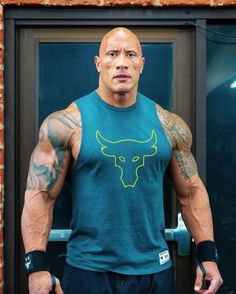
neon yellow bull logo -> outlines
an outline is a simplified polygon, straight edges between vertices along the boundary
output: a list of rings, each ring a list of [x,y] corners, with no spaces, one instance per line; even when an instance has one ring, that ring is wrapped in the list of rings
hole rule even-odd
[[[131,139],[124,139],[116,141],[111,141],[107,139],[97,130],[96,133],[96,138],[98,142],[101,146],[101,151],[104,156],[112,158],[114,162],[115,167],[120,168],[120,179],[125,189],[129,187],[134,188],[139,178],[138,172],[140,168],[144,166],[146,158],[153,156],[157,153],[157,149],[156,145],[157,141],[157,136],[154,130],[152,130],[151,135],[146,141],[143,141]]]

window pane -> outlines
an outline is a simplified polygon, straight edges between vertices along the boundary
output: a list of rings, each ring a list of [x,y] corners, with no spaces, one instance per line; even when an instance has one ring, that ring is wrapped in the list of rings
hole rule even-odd
[[[143,44],[142,47],[143,55],[145,59],[144,71],[143,72],[140,79],[139,90],[142,93],[151,98],[163,107],[169,110],[173,109],[173,97],[172,93],[173,87],[173,44],[171,43],[152,44]]]
[[[64,108],[75,99],[84,95],[98,87],[98,76],[94,62],[94,56],[98,54],[99,43],[40,43],[39,48],[40,59],[39,94],[39,110],[40,124],[47,115],[56,110]],[[142,45],[143,51],[143,55],[145,58],[145,68],[140,79],[139,90],[140,92],[156,101],[164,107],[168,109],[172,109],[173,101],[172,93],[173,73],[173,43],[162,43],[160,44],[150,43]]]
[[[98,86],[98,76],[96,68],[94,64],[94,56],[98,54],[98,49],[99,45],[96,43],[89,44],[85,43],[40,43],[39,51],[40,53],[40,73],[39,80],[40,78],[39,99],[39,110],[40,124],[47,115],[56,110],[63,109],[76,99],[90,92]]]
[[[236,192],[235,187],[236,151],[236,60],[235,56],[236,48],[236,38],[219,35],[209,32],[207,44],[207,187],[209,192],[213,213],[215,228],[215,237],[217,244],[220,257],[220,267],[224,280],[224,284],[220,293],[236,293],[235,273],[232,267],[236,259]],[[236,25],[229,25],[213,26],[213,25],[208,28],[227,34],[236,35]]]

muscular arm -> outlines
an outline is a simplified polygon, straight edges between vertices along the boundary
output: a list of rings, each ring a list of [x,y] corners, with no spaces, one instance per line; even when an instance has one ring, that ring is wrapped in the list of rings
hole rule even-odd
[[[25,194],[25,201],[22,214],[22,235],[26,253],[37,250],[46,251],[47,242],[52,222],[54,204],[63,184],[69,168],[77,158],[80,149],[81,133],[81,120],[79,112],[76,106],[72,104],[67,109],[53,113],[44,121],[40,129],[38,143],[33,152],[31,157],[29,171],[27,181],[27,186]],[[50,274],[46,271],[40,271],[29,274],[29,294],[44,293],[50,293],[52,286]],[[55,293],[59,294],[63,294],[59,280],[56,278],[56,284]]]
[[[166,134],[172,146],[172,155],[169,168],[173,184],[175,189],[182,213],[183,218],[187,227],[197,244],[206,240],[214,241],[212,218],[208,195],[206,190],[198,174],[196,162],[191,152],[192,136],[188,127],[182,119],[178,116],[163,109],[159,106],[157,106],[158,113]],[[207,294],[215,294],[222,283],[222,279],[218,270],[216,263],[212,262],[203,262],[206,270],[206,279],[212,281],[208,290],[201,290],[203,276],[199,267],[197,266],[195,286],[195,291]]]
[[[76,107],[73,104],[65,110],[53,113],[44,121],[40,129],[38,143],[33,152],[31,157],[29,171],[27,181],[27,186],[25,194],[25,202],[22,215],[22,234],[26,252],[34,250],[46,250],[47,241],[52,222],[52,217],[54,204],[64,182],[68,170],[72,162],[76,157],[78,152],[81,131],[80,116]],[[74,145],[75,138],[77,138],[78,144]]]
[[[208,194],[198,174],[196,162],[191,152],[192,138],[191,132],[185,122],[178,116],[165,110],[158,106],[158,112],[166,134],[172,146],[172,155],[169,167],[171,177],[178,199],[184,220],[196,243],[198,243],[204,240],[213,240],[213,234],[212,217],[209,202]]]

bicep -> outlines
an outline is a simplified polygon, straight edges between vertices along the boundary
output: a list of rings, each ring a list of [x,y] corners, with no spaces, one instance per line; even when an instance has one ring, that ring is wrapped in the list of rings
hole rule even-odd
[[[66,151],[60,150],[54,150],[49,141],[46,138],[42,141],[40,140],[33,152],[31,157],[26,189],[24,206],[22,214],[22,233],[26,251],[39,250],[46,250],[46,247],[48,236],[52,222],[53,210],[56,198],[59,193],[64,181],[66,171],[65,166],[65,155]],[[64,157],[63,155],[59,153],[64,153]]]
[[[39,141],[34,150],[31,156],[28,176],[27,181],[27,191],[42,192],[47,192],[50,196],[55,197],[59,192],[63,184],[70,162],[70,154],[68,150],[63,146],[54,146],[48,136],[47,131],[47,125],[43,125],[40,130]]]
[[[197,165],[195,160],[191,152],[192,151],[178,150],[174,150],[172,159],[176,162],[175,163],[173,167],[174,169],[178,169],[180,176],[182,176],[183,177],[185,181],[189,180],[193,175],[197,173]]]
[[[198,174],[197,165],[195,160],[191,152],[189,151],[174,150],[171,159],[169,166],[169,171],[173,184],[175,190],[178,196],[185,196],[189,195],[190,191],[192,188],[196,178],[198,178]]]
[[[198,175],[197,166],[196,162],[192,153],[191,154],[192,140],[192,135],[190,130],[188,126],[181,117],[175,114],[169,114],[169,123],[165,125],[169,135],[172,139],[172,156],[169,167],[170,173],[175,187],[177,191],[187,190],[191,188],[191,184],[193,179]]]

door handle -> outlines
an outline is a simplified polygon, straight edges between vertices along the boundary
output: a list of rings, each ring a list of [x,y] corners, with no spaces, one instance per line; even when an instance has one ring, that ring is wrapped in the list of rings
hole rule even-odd
[[[190,251],[190,234],[189,234],[185,225],[182,218],[181,213],[178,213],[178,218],[177,227],[175,228],[165,229],[165,239],[168,241],[176,241],[178,244],[178,255],[183,256],[189,255]],[[68,241],[69,237],[70,237],[71,231],[70,229],[53,229],[50,231],[49,240],[47,241],[58,242]]]
[[[186,227],[182,217],[181,213],[178,213],[177,218],[177,226],[178,227],[174,228],[165,229],[165,239],[168,241],[173,241],[177,242],[178,245],[177,250],[178,255],[182,256],[186,256],[190,255],[190,242],[191,238],[189,233]]]

